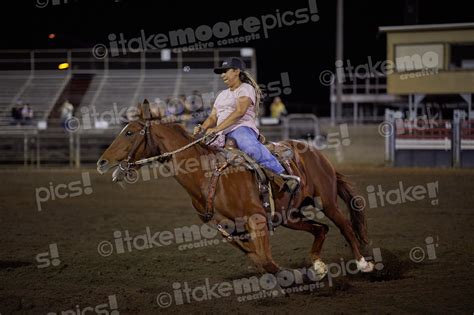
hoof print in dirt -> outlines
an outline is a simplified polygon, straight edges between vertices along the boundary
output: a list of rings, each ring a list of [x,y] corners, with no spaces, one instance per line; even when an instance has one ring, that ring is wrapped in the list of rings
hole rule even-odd
[[[333,292],[340,291],[346,291],[352,288],[353,286],[348,278],[342,277],[335,279],[332,282],[332,287]]]
[[[381,255],[381,259],[376,261],[372,260],[375,265],[374,271],[363,275],[372,281],[388,281],[400,279],[402,274],[402,265],[398,257],[390,251],[381,247],[379,250]]]

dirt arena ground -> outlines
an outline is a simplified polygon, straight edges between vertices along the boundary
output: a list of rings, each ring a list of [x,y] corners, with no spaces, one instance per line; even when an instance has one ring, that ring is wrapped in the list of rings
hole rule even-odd
[[[474,209],[474,170],[393,169],[380,167],[345,167],[339,169],[349,176],[369,205],[366,210],[371,243],[364,254],[373,256],[385,267],[372,276],[363,276],[350,271],[352,255],[338,229],[325,218],[320,219],[331,226],[322,254],[324,261],[331,266],[330,275],[311,291],[308,287],[301,292],[264,298],[263,292],[241,293],[235,287],[235,282],[258,275],[247,258],[239,251],[217,237],[215,243],[169,241],[177,229],[201,224],[185,191],[171,178],[153,179],[130,185],[124,190],[111,182],[110,174],[99,176],[94,169],[70,170],[1,170],[0,201],[0,240],[1,246],[0,269],[0,314],[83,314],[98,313],[109,314],[202,313],[350,313],[400,314],[411,313],[449,313],[472,314],[474,310]],[[312,236],[278,227],[271,239],[274,259],[282,266],[296,268],[308,265]],[[146,248],[138,236],[147,234],[147,230],[152,234],[159,232],[169,237],[159,247]],[[221,295],[201,292],[217,284],[228,290]],[[65,183],[58,191],[70,197],[52,199],[50,185],[54,188]],[[132,248],[123,242],[127,234],[134,239]],[[372,188],[386,194],[382,199],[370,192]],[[36,195],[44,199],[49,195],[50,199],[38,204]],[[405,189],[412,188],[400,194],[400,181]],[[122,236],[122,246],[116,240]]]

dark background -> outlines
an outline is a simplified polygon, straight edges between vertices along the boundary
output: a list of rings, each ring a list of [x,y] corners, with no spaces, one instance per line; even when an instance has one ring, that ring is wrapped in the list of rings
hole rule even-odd
[[[160,1],[104,0],[89,1],[77,0],[60,0],[64,4],[37,8],[35,0],[25,1],[3,1],[1,9],[2,13],[1,26],[2,37],[0,49],[65,48],[89,48],[98,43],[106,43],[108,33],[122,33],[130,37],[137,36],[142,28],[148,33],[165,33],[172,30],[205,24],[210,25],[222,21],[274,13],[277,8],[282,11],[308,7],[307,0],[296,0],[283,2],[250,0],[205,2],[201,1]],[[318,81],[321,70],[334,69],[336,24],[336,0],[317,0],[318,10],[320,18],[318,22],[271,29],[269,38],[251,41],[246,45],[257,49],[258,82],[263,84],[280,79],[280,73],[289,72],[292,91],[290,95],[284,97],[284,101],[291,106],[290,111],[311,111],[321,115],[328,115],[329,89]],[[374,60],[385,60],[385,35],[378,33],[378,26],[393,25],[474,22],[473,1],[432,1],[428,0],[358,1],[346,0],[344,4],[344,60],[350,59],[353,65],[366,63],[369,55]],[[50,33],[56,33],[56,39],[47,38]]]

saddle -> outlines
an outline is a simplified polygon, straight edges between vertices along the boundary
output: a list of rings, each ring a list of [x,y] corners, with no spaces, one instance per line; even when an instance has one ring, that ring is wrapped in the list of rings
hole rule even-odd
[[[280,190],[283,188],[284,182],[282,178],[268,169],[260,165],[243,151],[239,150],[235,140],[231,138],[227,138],[224,148],[219,150],[217,154],[217,162],[214,166],[214,170],[209,172],[208,177],[211,177],[208,189],[208,195],[206,207],[206,212],[203,216],[204,221],[210,221],[213,215],[213,201],[218,180],[221,174],[226,174],[226,170],[231,170],[230,166],[237,169],[242,168],[252,171],[256,175],[255,178],[259,191],[262,204],[266,211],[273,217],[275,213],[275,205],[271,183],[273,182]],[[289,175],[294,175],[292,166],[296,167],[293,160],[294,154],[293,150],[289,147],[283,144],[274,142],[267,142],[264,137],[260,135],[259,139],[277,159]],[[292,192],[289,204],[291,204],[294,195]],[[274,230],[270,219],[269,226]]]
[[[281,186],[278,180],[271,171],[261,166],[254,160],[242,151],[239,150],[237,144],[234,139],[228,138],[225,143],[225,147],[221,152],[225,157],[226,161],[231,165],[239,165],[243,164],[250,170],[255,171],[259,175],[260,170],[269,178],[276,181],[277,186]],[[261,134],[259,137],[260,142],[265,145],[272,155],[276,157],[280,164],[284,167],[288,174],[292,175],[293,173],[290,163],[294,156],[293,150],[289,147],[283,144],[275,142],[269,142],[265,140]]]

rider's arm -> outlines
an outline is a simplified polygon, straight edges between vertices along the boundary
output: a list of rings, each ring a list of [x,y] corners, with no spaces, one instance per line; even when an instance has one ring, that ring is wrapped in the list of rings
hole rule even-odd
[[[217,112],[215,108],[216,107],[214,107],[211,112],[210,116],[204,121],[201,128],[205,130],[206,130],[209,128],[215,127],[217,124]]]
[[[230,114],[221,124],[214,129],[215,133],[223,130],[233,125],[239,121],[241,117],[243,117],[245,114],[250,105],[251,105],[252,101],[249,97],[245,96],[242,96],[238,98],[236,107],[235,111]]]

